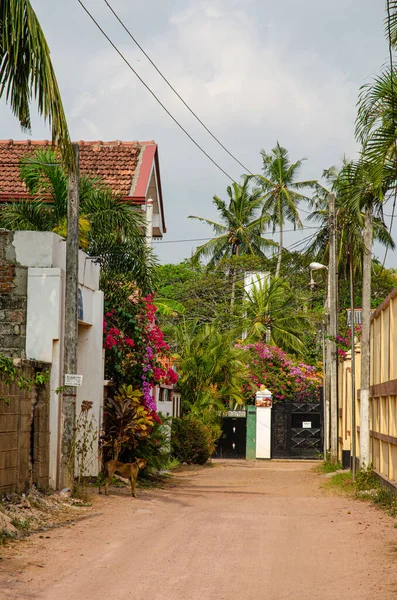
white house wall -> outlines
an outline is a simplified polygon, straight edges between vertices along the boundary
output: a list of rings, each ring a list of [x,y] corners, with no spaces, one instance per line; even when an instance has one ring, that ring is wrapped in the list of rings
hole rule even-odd
[[[65,288],[66,245],[64,240],[54,233],[46,232],[15,232],[14,239],[16,258],[19,264],[28,267],[27,329],[26,334],[26,357],[51,363],[50,402],[50,485],[56,488],[59,461],[60,419],[60,409],[61,395],[55,391],[63,385],[64,298]],[[77,389],[77,412],[83,400],[91,400],[93,404],[92,413],[95,417],[99,433],[102,415],[104,372],[103,349],[103,294],[99,289],[100,268],[81,250],[79,256],[79,287],[83,300],[83,318],[79,320],[78,361],[78,372],[83,375],[83,386]],[[97,475],[99,466],[96,443],[91,464],[91,475]]]
[[[83,385],[77,389],[77,403],[76,410],[79,415],[82,401],[87,400],[93,402],[93,406],[90,414],[94,417],[97,428],[97,437],[87,462],[90,475],[95,476],[98,474],[100,467],[98,457],[98,452],[99,432],[101,428],[102,420],[103,390],[103,371],[102,334],[102,328],[89,326],[80,325],[79,326],[78,350],[78,370],[79,374],[83,375]],[[93,323],[102,322],[103,316],[103,293],[98,291],[92,294],[92,317]]]

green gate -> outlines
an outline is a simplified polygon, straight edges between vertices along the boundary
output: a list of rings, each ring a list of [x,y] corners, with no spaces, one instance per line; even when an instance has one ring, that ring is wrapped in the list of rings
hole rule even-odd
[[[256,460],[256,406],[246,406],[247,414],[247,420],[246,451],[246,460]]]

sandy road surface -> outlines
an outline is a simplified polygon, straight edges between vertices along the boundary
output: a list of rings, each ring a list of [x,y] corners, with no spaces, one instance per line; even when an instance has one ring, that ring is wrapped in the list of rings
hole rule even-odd
[[[397,532],[391,519],[366,503],[328,495],[320,489],[321,477],[312,472],[313,465],[306,463],[271,463],[217,462],[214,467],[182,472],[176,475],[177,487],[168,490],[141,491],[137,501],[126,495],[126,491],[114,490],[109,498],[101,497],[95,502],[95,515],[68,527],[52,531],[48,540],[33,536],[17,546],[17,556],[0,561],[0,598],[16,600],[116,600],[132,599],[163,600],[306,600],[311,599],[389,600],[397,597]]]

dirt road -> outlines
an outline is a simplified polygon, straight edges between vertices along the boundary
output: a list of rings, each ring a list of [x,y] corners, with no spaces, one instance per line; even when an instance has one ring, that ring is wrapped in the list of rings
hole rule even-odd
[[[97,498],[92,518],[49,533],[49,540],[34,536],[19,544],[16,557],[0,561],[0,598],[47,600],[232,600],[275,600],[342,599],[357,600],[397,598],[397,532],[391,519],[366,503],[326,494],[319,486],[324,480],[312,471],[312,463],[273,463],[217,462],[213,467],[182,472],[176,475],[177,483],[175,488],[165,490],[141,491],[137,500],[132,499],[125,490],[113,490],[112,496]]]

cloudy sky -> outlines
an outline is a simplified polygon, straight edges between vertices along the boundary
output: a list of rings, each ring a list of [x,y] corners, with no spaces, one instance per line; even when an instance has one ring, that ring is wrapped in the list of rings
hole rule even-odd
[[[360,86],[371,79],[387,59],[388,51],[383,32],[384,4],[381,0],[283,0],[165,0],[109,0],[114,8],[153,60],[217,137],[253,172],[259,172],[261,164],[259,150],[270,150],[277,140],[288,149],[293,159],[307,157],[301,178],[319,179],[323,169],[337,163],[344,154],[353,157],[357,150],[353,135],[356,99]],[[155,245],[162,262],[175,262],[189,256],[197,243],[176,240],[208,237],[212,232],[202,224],[186,219],[190,213],[216,219],[212,195],[224,196],[229,180],[191,142],[176,126],[122,61],[89,19],[77,1],[32,0],[49,43],[73,138],[91,140],[157,140],[159,150],[167,228],[164,242]],[[241,176],[243,170],[206,133],[172,93],[122,29],[102,0],[84,0],[87,6],[134,67],[186,129],[235,180]],[[3,103],[0,109],[0,137],[20,139],[25,136]],[[35,118],[32,136],[37,139],[50,136],[41,122]],[[309,231],[287,234],[286,245],[308,236]],[[397,266],[397,254],[390,253],[389,266]],[[375,247],[375,253],[383,259],[383,251]]]

